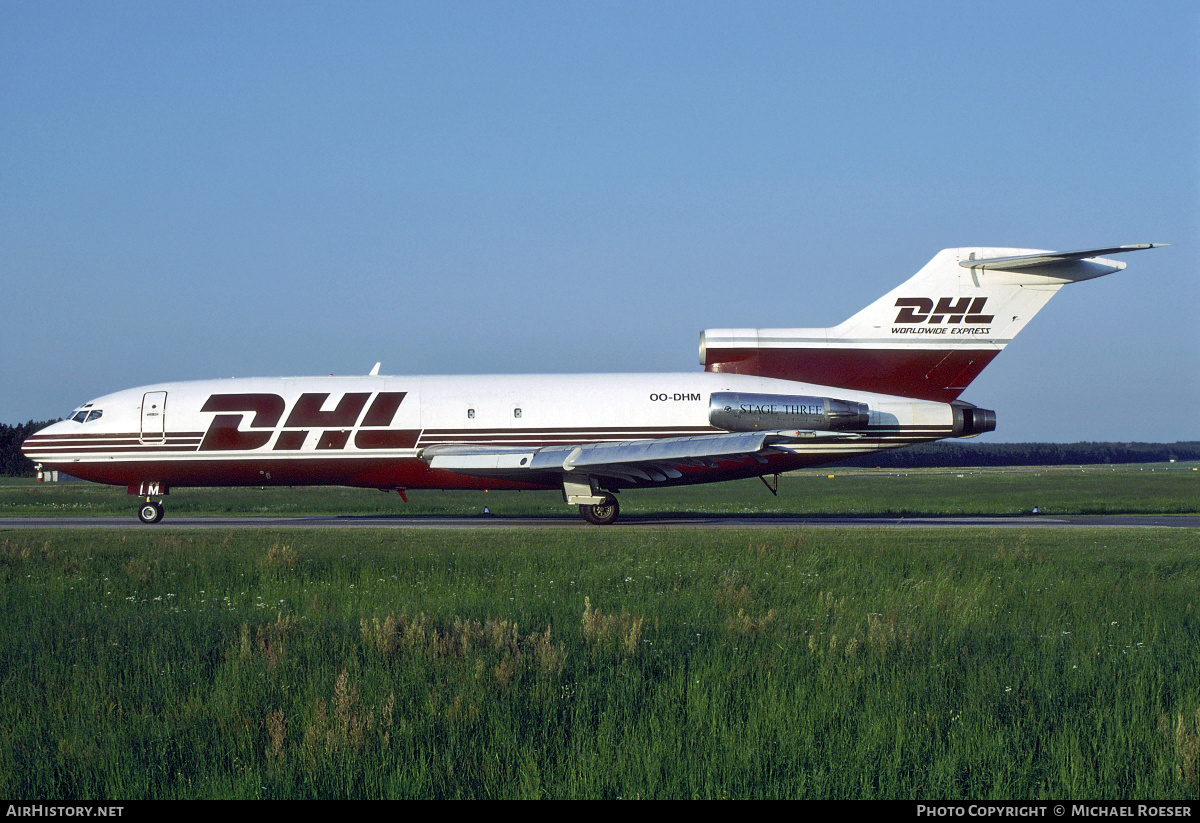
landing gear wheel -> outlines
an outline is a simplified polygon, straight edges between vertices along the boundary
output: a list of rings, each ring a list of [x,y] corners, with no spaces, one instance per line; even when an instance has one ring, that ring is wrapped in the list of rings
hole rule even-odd
[[[587,522],[597,525],[610,525],[617,519],[619,512],[619,505],[615,497],[607,496],[605,502],[593,505],[583,504],[579,505],[580,514]]]
[[[143,523],[150,524],[156,523],[160,521],[164,514],[164,508],[162,504],[158,502],[148,501],[141,505],[138,511],[138,517]]]

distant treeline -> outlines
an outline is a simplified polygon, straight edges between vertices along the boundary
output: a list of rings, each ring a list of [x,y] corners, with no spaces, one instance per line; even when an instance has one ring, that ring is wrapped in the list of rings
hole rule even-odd
[[[941,441],[862,456],[845,461],[841,464],[862,467],[904,468],[968,467],[987,466],[1031,466],[1116,464],[1200,460],[1200,441],[1178,442],[1171,444],[1130,442],[1126,443],[1098,442],[1060,443],[981,443],[954,441]]]
[[[838,465],[890,468],[926,468],[947,467],[1116,464],[1200,460],[1200,441],[1179,442],[1171,444],[1083,442],[1066,444],[1058,443],[981,443],[954,441],[944,441],[882,452],[842,461]],[[20,444],[31,434],[55,421],[51,420],[14,425],[0,424],[0,476],[32,476],[36,474],[33,463],[20,453]]]
[[[49,420],[40,422],[30,421],[24,424],[10,425],[0,423],[0,476],[36,476],[33,463],[20,452],[20,445],[29,436],[40,429],[57,421]]]

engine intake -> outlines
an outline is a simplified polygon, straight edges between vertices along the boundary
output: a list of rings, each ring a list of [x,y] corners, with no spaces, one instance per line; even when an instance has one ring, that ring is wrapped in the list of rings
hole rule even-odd
[[[735,432],[786,429],[815,430],[836,430],[864,427],[869,423],[870,411],[866,404],[823,397],[776,395],[724,392],[711,394],[708,419],[712,426]]]

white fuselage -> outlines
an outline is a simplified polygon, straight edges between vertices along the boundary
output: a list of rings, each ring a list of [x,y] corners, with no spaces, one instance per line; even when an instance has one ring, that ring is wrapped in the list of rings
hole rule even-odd
[[[25,443],[24,452],[37,463],[89,480],[145,488],[200,485],[331,484],[392,488],[552,488],[555,479],[532,477],[504,481],[433,470],[420,459],[423,450],[433,445],[528,446],[624,441],[712,434],[723,431],[709,424],[709,400],[714,392],[825,396],[869,405],[870,422],[859,439],[796,445],[773,461],[771,467],[724,465],[699,468],[676,482],[705,482],[830,462],[857,454],[951,436],[954,416],[949,404],[839,389],[771,378],[706,372],[686,374],[391,376],[228,379],[159,384],[122,391],[96,399],[69,418],[44,429]]]

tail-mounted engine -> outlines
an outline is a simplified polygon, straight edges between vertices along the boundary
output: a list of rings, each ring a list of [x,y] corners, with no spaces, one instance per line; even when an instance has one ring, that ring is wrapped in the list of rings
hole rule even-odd
[[[991,410],[983,409],[962,401],[954,401],[950,404],[953,411],[953,437],[970,437],[996,430],[996,413]]]
[[[711,394],[708,419],[711,425],[733,432],[764,431],[790,429],[823,431],[861,428],[868,425],[870,414],[867,404],[824,397],[818,397],[719,392]]]

